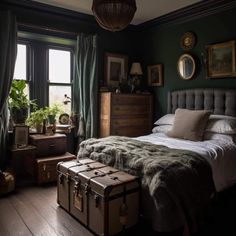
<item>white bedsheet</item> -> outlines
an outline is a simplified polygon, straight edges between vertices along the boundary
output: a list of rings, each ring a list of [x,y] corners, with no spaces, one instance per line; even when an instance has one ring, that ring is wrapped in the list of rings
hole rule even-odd
[[[200,142],[195,142],[186,140],[171,138],[167,136],[163,133],[154,133],[146,136],[142,136],[134,138],[142,141],[146,141],[154,144],[163,145],[172,148],[180,149],[189,150],[193,151],[199,154],[208,160],[212,168],[213,174],[213,178],[215,185],[217,191],[222,191],[222,190],[231,186],[236,182],[236,146],[231,139],[224,136],[217,136],[217,139],[208,140]]]

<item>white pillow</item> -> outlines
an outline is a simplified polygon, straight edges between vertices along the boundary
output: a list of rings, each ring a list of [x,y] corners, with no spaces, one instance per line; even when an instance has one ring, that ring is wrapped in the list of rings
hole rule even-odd
[[[172,129],[172,125],[161,125],[154,127],[152,130],[153,133],[165,133],[171,130]]]
[[[211,115],[208,121],[205,131],[210,132],[224,134],[236,134],[236,119],[235,117],[219,115]]]
[[[204,135],[204,140],[222,140],[232,143],[232,142],[235,143],[236,139],[236,135],[224,134],[215,133],[211,132],[205,132]]]
[[[154,123],[156,125],[173,125],[174,121],[175,114],[167,114],[163,116]]]

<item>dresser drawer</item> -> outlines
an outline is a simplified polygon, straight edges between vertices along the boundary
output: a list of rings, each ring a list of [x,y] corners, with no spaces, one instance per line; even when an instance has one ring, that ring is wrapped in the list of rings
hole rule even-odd
[[[111,109],[112,109],[112,116],[129,116],[134,117],[132,116],[142,115],[144,117],[149,115],[149,110],[151,109],[147,106],[145,106],[136,104],[131,106],[129,105],[113,105]]]
[[[121,95],[114,94],[112,98],[112,104],[115,105],[132,105],[134,104],[143,105],[147,106],[150,102],[150,98],[149,96],[141,95],[134,95],[130,94],[128,95],[124,94],[126,95],[119,94]]]
[[[36,156],[39,157],[45,156],[56,155],[62,154],[66,152],[67,143],[66,140],[66,136],[63,134],[56,134],[51,136],[41,135],[32,135],[30,136],[31,142],[35,147],[36,145]]]

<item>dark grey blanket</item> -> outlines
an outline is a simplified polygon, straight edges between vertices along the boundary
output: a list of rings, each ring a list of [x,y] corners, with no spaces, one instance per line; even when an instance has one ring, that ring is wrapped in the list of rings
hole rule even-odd
[[[175,211],[179,211],[177,215],[189,224],[190,228],[202,214],[203,210],[206,206],[215,190],[213,181],[211,168],[208,162],[202,157],[194,152],[183,150],[172,149],[162,146],[140,141],[126,137],[110,136],[110,137],[99,139],[90,139],[85,141],[80,144],[80,148],[77,156],[79,159],[88,157],[127,172],[141,177],[143,187],[148,188],[150,194],[154,200],[156,209],[161,211],[161,224],[159,228],[168,231],[175,229],[182,220],[176,219],[174,223],[170,214],[176,215],[170,209],[170,198]],[[170,210],[165,212],[165,207]]]

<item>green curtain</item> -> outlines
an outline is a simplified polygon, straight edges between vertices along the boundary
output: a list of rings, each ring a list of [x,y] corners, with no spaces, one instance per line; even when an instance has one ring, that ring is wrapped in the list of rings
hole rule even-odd
[[[97,89],[98,85],[97,74],[97,35],[87,35],[82,33],[77,37],[76,58],[76,74],[74,79],[73,90],[73,94],[74,112],[79,113],[80,118],[78,132],[79,142],[84,139],[97,136],[97,121],[98,123],[97,114]]]
[[[10,11],[0,11],[0,70],[0,168],[4,170],[6,159],[7,142],[8,130],[8,114],[7,99],[13,77],[14,70],[17,50],[17,29],[15,16],[12,15]]]

